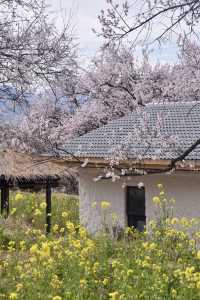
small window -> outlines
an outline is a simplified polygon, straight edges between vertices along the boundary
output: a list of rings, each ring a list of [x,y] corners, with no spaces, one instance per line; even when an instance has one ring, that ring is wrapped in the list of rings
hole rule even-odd
[[[140,188],[136,187],[128,187],[127,190],[127,216],[128,226],[130,227],[134,227],[140,231],[143,231],[146,223],[145,208],[145,188],[143,187]]]

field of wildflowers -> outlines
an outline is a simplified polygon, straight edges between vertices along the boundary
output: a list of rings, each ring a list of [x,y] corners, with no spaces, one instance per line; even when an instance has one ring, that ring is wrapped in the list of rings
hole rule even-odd
[[[11,216],[6,220],[0,218],[0,299],[41,300],[116,300],[123,299],[127,300],[144,299],[161,300],[168,299],[191,300],[200,299],[200,228],[198,219],[177,218],[173,214],[172,204],[174,200],[167,200],[162,185],[159,185],[158,195],[153,198],[157,211],[155,219],[148,224],[146,231],[140,234],[137,230],[126,228],[120,238],[112,238],[106,231],[102,231],[98,236],[92,237],[79,225],[78,216],[78,198],[66,196],[59,194],[53,197],[53,231],[48,237],[45,236],[44,219],[45,202],[42,194],[31,194],[13,193],[11,202],[12,206]],[[102,209],[109,213],[110,205],[106,201],[102,201]]]

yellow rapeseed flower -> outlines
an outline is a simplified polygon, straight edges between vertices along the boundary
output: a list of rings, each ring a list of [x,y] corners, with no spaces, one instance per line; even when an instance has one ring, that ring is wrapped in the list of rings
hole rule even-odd
[[[159,183],[158,182],[157,186],[159,189],[163,189],[163,184]]]
[[[186,217],[182,217],[180,220],[180,224],[185,227],[189,227],[190,225],[190,219],[189,221]]]
[[[55,234],[57,232],[59,228],[58,224],[55,224],[52,229],[52,230]]]
[[[22,240],[21,242],[20,240],[19,246],[20,244],[20,249],[23,250],[25,250],[26,246],[26,244],[24,240]]]
[[[119,266],[120,264],[118,260],[117,259],[113,259],[111,263],[112,267],[115,268]]]
[[[11,213],[11,215],[15,214],[15,213],[17,210],[17,208],[12,208]]]
[[[118,221],[118,215],[115,213],[112,213],[111,215],[113,223],[114,222]]]
[[[79,229],[79,234],[81,239],[85,239],[87,236],[87,232],[85,228],[81,227]]]
[[[171,219],[171,224],[174,225],[178,223],[179,222],[178,218],[175,217]]]
[[[19,297],[18,296],[16,292],[12,292],[11,294],[10,292],[9,299],[11,300],[15,300]]]
[[[38,253],[38,245],[37,244],[33,244],[30,249],[30,253],[33,254]]]
[[[73,233],[75,231],[75,227],[73,223],[69,221],[67,223],[66,221],[66,226],[69,232]]]
[[[102,201],[101,203],[101,207],[102,209],[106,209],[110,208],[111,205],[110,202],[106,201]]]
[[[193,274],[195,270],[196,269],[192,266],[193,267],[186,267],[186,269],[184,273],[185,275],[185,277],[189,282],[193,276]]]
[[[51,285],[53,289],[60,289],[62,284],[62,281],[60,281],[57,275],[53,275],[53,277],[50,283],[50,285]]]
[[[102,282],[104,286],[108,285],[109,281],[109,279],[108,278],[104,278]]]
[[[46,207],[46,203],[44,202],[43,201],[40,205],[41,210],[42,209],[45,209]]]
[[[160,266],[156,264],[152,264],[152,269],[157,272],[161,272],[161,267]]]
[[[197,231],[195,234],[196,238],[200,239],[200,231]]]
[[[147,250],[155,250],[156,248],[156,244],[154,242],[150,243],[146,242],[146,243],[143,243],[144,248]],[[146,246],[144,245],[146,244]]]
[[[18,201],[23,200],[24,196],[23,198],[23,194],[19,193],[18,192],[15,196],[15,200]]]
[[[8,246],[8,250],[10,250],[10,251],[15,249],[15,241],[9,241]]]
[[[128,269],[127,272],[127,276],[131,276],[134,272],[132,269]]]
[[[196,284],[197,289],[200,289],[200,281],[197,281]]]
[[[67,218],[68,216],[68,212],[62,212],[62,216],[63,218]]]
[[[172,299],[175,299],[177,296],[177,291],[173,288],[172,287],[171,292]]]
[[[63,299],[59,296],[55,296],[51,299],[54,300],[61,300]]]
[[[115,300],[119,300],[120,296],[118,291],[114,291],[116,292],[109,293],[109,295],[110,299]]]
[[[193,239],[192,238],[189,242],[189,244],[191,247],[195,247],[195,240]]]
[[[23,284],[22,283],[18,283],[16,286],[17,291],[19,291],[23,288]]]
[[[156,220],[150,220],[149,222],[149,226],[153,229],[155,229],[157,224],[155,221]]]
[[[34,216],[38,216],[42,215],[42,211],[41,213],[40,209],[35,209]]]
[[[200,259],[200,249],[197,253],[197,258]]]
[[[159,205],[161,202],[160,198],[158,196],[154,196],[156,197],[153,197],[153,202],[155,205]]]
[[[48,244],[48,242],[43,242],[42,245],[40,253],[40,256],[44,258],[47,257],[51,256],[50,255],[50,248]]]
[[[77,249],[81,249],[81,244],[80,240],[76,239],[77,240],[73,240],[72,243],[73,247]]]
[[[65,232],[65,228],[63,227],[60,228],[60,233],[64,233]]]
[[[87,284],[86,280],[84,279],[80,279],[80,288],[85,288]]]
[[[159,195],[162,196],[164,196],[165,192],[163,191],[161,191]]]

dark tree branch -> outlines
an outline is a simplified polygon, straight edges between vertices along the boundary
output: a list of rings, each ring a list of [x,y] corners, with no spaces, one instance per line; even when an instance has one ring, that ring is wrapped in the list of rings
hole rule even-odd
[[[112,88],[119,89],[126,91],[132,98],[134,100],[136,100],[136,98],[134,94],[126,87],[123,85],[115,85],[109,82],[104,82],[106,83],[101,84],[101,88],[103,86],[107,86]],[[141,102],[143,101],[139,101],[137,104],[141,106],[146,106]]]
[[[179,4],[172,6],[170,6],[166,8],[159,11],[136,26],[132,27],[125,33],[121,35],[121,38],[125,37],[125,36],[134,31],[135,31],[141,27],[142,27],[150,22],[159,16],[169,11],[173,11],[177,9],[181,9],[188,6],[193,5],[193,6],[199,2],[199,0],[194,0],[192,1],[187,3],[187,2],[183,4]],[[191,10],[188,10],[188,14],[190,11]]]
[[[136,32],[137,34],[135,42],[143,30],[146,30],[146,37],[142,37],[142,40],[145,41],[149,38],[153,29],[152,26],[155,21],[159,22],[160,18],[167,19],[166,29],[155,40],[158,41],[170,31],[173,32],[176,27],[184,22],[189,29],[191,33],[195,32],[194,27],[198,26],[198,22],[200,13],[200,0],[192,0],[188,1],[182,0],[177,1],[169,0],[159,0],[155,1],[151,0],[142,0],[138,2],[145,4],[140,9],[140,10],[132,19],[134,23],[130,25],[130,18],[128,18],[128,13],[129,7],[126,14],[124,6],[123,7],[124,14],[120,12],[119,5],[114,5],[111,0],[108,5],[111,7],[107,9],[107,16],[103,10],[99,18],[100,22],[102,26],[102,31],[99,35],[107,39],[106,46],[115,41],[121,40],[131,33]],[[146,5],[149,7],[148,10],[145,9]]]

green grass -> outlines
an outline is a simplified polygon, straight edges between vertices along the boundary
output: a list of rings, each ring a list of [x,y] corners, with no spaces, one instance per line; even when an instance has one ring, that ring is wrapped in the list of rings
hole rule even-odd
[[[34,221],[34,227],[41,229],[44,229],[45,219],[46,215],[45,214],[45,193],[29,193],[13,192],[11,194],[10,205],[11,215],[16,219],[22,219],[26,223],[32,225]],[[61,216],[62,212],[67,212],[71,221],[78,224],[79,222],[79,208],[78,210],[79,202],[77,196],[71,196],[61,193],[52,193],[52,223],[62,225],[62,220]]]

